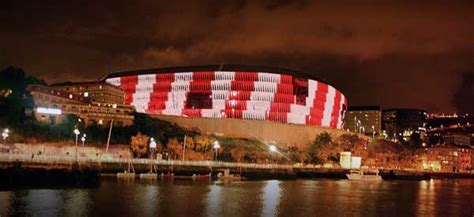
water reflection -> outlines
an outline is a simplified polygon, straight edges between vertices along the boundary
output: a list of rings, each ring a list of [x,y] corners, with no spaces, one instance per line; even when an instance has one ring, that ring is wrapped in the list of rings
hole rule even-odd
[[[207,196],[207,209],[206,207],[207,212],[207,216],[222,216],[221,212],[222,206],[222,187],[218,185],[214,184],[209,186],[209,192]]]
[[[161,199],[159,193],[159,189],[157,185],[156,184],[148,183],[150,184],[140,185],[139,188],[135,194],[135,199],[136,201],[140,201],[141,206],[138,207],[139,213],[143,215],[140,216],[151,216],[157,213],[158,213],[159,207],[159,200]]]
[[[413,181],[385,181],[377,183],[355,182],[344,180],[249,181],[225,182],[164,181],[146,182],[138,180],[134,182],[123,182],[112,179],[103,181],[97,189],[39,189],[0,191],[0,216],[112,216],[116,217],[135,216],[243,216],[247,217],[268,216],[428,216],[472,216],[472,202],[473,180],[434,180],[417,182]]]
[[[0,190],[0,216],[8,216],[9,213],[12,207],[12,199],[14,195],[14,193],[12,192],[1,192]]]
[[[62,201],[63,199],[60,190],[44,189],[38,190],[28,190],[25,196],[19,199],[24,203],[24,210],[19,210],[21,215],[28,213],[28,214],[32,213],[36,216],[45,216],[43,217],[57,216],[61,210],[62,206]]]
[[[263,217],[277,216],[278,212],[278,206],[280,202],[281,193],[280,182],[282,181],[273,180],[269,180],[271,181],[268,181],[263,189],[263,193],[262,197],[263,201],[263,206],[262,210],[261,215]]]
[[[89,193],[88,191],[84,191],[81,189],[67,189],[69,190],[65,190],[63,197],[64,197],[64,204],[63,209],[66,216],[87,216],[87,211],[89,210],[88,206],[90,202]]]

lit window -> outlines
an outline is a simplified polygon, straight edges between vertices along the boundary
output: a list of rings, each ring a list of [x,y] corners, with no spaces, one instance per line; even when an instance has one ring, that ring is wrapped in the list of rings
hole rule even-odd
[[[69,94],[69,98],[72,99],[73,97],[73,95],[71,94]]]
[[[84,97],[89,97],[89,93],[88,92],[84,92]]]

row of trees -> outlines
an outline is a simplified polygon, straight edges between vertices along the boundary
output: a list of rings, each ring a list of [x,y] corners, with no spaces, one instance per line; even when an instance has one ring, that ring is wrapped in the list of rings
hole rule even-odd
[[[310,144],[307,150],[308,163],[322,164],[325,163],[339,163],[340,152],[345,151],[351,152],[355,156],[361,156],[364,162],[364,165],[373,166],[404,167],[414,167],[416,163],[416,156],[414,150],[408,148],[400,144],[380,139],[370,140],[363,139],[354,134],[344,134],[335,139],[333,139],[329,133],[322,133],[316,137],[314,141]]]

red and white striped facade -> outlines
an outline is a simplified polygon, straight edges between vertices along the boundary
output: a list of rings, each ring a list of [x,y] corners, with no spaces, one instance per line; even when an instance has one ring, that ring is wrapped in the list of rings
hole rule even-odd
[[[285,123],[312,125],[341,129],[343,124],[343,116],[348,104],[344,95],[333,87],[320,81],[297,78],[291,75],[261,72],[219,71],[195,71],[191,72],[159,73],[117,76],[107,77],[106,82],[123,88],[125,92],[125,104],[135,106],[137,112],[153,114],[171,115],[188,117],[229,118],[255,120],[267,120]]]

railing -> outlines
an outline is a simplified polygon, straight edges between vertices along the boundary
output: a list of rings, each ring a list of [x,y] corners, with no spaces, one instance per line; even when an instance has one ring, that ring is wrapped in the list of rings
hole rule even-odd
[[[176,166],[186,166],[209,167],[239,168],[271,169],[292,169],[294,165],[274,164],[266,164],[244,163],[236,163],[217,161],[192,161],[170,160],[137,159],[116,158],[86,157],[78,157],[76,161],[80,164],[100,164],[105,163],[126,164],[131,163],[137,165],[141,164],[144,165],[151,165]],[[58,164],[72,164],[76,162],[75,155],[69,156],[36,155],[32,156],[23,154],[8,154],[0,153],[0,162],[4,162],[11,163],[17,161],[24,163],[39,164],[49,164],[53,165]]]

